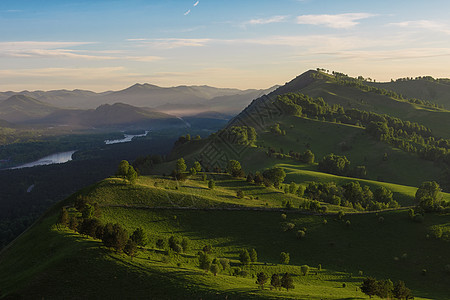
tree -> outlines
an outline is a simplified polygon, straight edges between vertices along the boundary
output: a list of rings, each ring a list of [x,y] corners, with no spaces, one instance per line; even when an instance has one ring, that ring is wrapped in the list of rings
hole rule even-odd
[[[69,229],[74,230],[72,231],[77,231],[78,225],[79,225],[77,217],[73,215],[72,214],[69,218]]]
[[[290,258],[290,257],[289,253],[283,252],[281,252],[280,255],[280,260],[281,264],[289,264]]]
[[[296,234],[296,235],[298,239],[302,239],[306,236],[306,232],[302,230],[298,230]]]
[[[307,265],[302,265],[301,267],[301,271],[304,276],[305,276],[309,273],[310,267]]]
[[[128,174],[128,170],[130,166],[128,161],[124,160],[122,160],[119,164],[116,174],[116,176],[124,177]]]
[[[437,206],[439,205],[440,195],[441,190],[439,184],[433,181],[434,182],[425,182],[421,184],[417,191],[415,195],[415,199],[418,204],[422,208],[426,211],[433,211],[437,210]]]
[[[193,167],[197,172],[201,172],[202,171],[202,167],[200,163],[201,162],[195,161]]]
[[[244,198],[244,192],[242,190],[238,190],[236,194],[236,196],[239,200],[240,199]]]
[[[102,226],[100,221],[98,219],[92,218],[88,218],[90,219],[84,219],[80,225],[78,229],[79,233],[84,234],[90,236],[94,238],[101,238],[102,236],[99,231],[98,228]]]
[[[393,195],[392,191],[389,190],[382,186],[376,189],[373,194],[374,198],[375,201],[377,202],[388,203],[393,200]]]
[[[257,262],[257,253],[255,249],[251,249],[249,253],[251,262]]]
[[[215,277],[220,271],[220,266],[217,264],[211,264],[210,270],[214,275]]]
[[[267,179],[270,183],[274,185],[274,187],[278,188],[279,186],[284,180],[286,176],[286,175],[285,171],[281,168],[277,167],[274,168],[265,170],[263,173],[263,177]]]
[[[212,179],[208,181],[208,188],[212,190],[215,188],[215,181]]]
[[[69,223],[69,215],[67,210],[64,206],[61,210],[61,212],[58,220],[58,224],[59,224],[63,226],[67,226]]]
[[[367,277],[363,282],[360,288],[362,289],[360,290],[371,298],[372,296],[376,295],[377,291],[378,288],[376,279],[371,277]]]
[[[254,177],[253,179],[255,184],[260,185],[262,185],[264,181],[264,178],[260,172],[256,172]]]
[[[281,279],[281,286],[285,288],[286,288],[287,291],[289,291],[289,289],[294,289],[295,287],[293,283],[293,280],[291,276],[286,272]]]
[[[199,252],[199,258],[198,256],[199,263],[199,267],[207,272],[210,270],[212,262],[212,261],[208,254],[204,252]]]
[[[117,251],[122,251],[124,247],[128,240],[128,236],[126,230],[123,228],[118,224],[107,223],[104,228],[104,232],[102,238],[102,240],[105,245],[105,246],[114,248]]]
[[[255,283],[259,285],[261,289],[264,289],[264,285],[267,281],[269,279],[267,275],[263,272],[261,272],[257,274],[257,279]]]
[[[393,284],[391,280],[389,279],[385,280],[381,280],[377,281],[377,290],[376,295],[377,295],[382,298],[386,299],[391,297],[393,289]]]
[[[224,258],[220,258],[219,262],[222,267],[223,270],[227,270],[230,266],[230,262],[229,259]]]
[[[271,283],[270,281],[271,286],[272,286],[276,289],[280,289],[281,287],[281,283],[279,275],[275,273],[271,277]]]
[[[403,281],[400,281],[396,282],[393,288],[392,295],[393,293],[394,298],[399,299],[409,299],[412,297],[410,289],[408,289]]]
[[[86,204],[82,210],[81,212],[82,214],[82,218],[84,219],[88,219],[93,217],[94,215],[95,210],[94,206],[90,205],[91,204]]]
[[[126,175],[126,179],[132,184],[134,184],[136,182],[138,175],[134,168],[130,165],[128,169],[128,171]]]
[[[176,163],[176,167],[175,170],[179,173],[185,172],[187,168],[187,166],[185,162],[184,158],[179,158],[181,159],[178,159]]]
[[[301,158],[301,161],[305,163],[311,164],[314,163],[315,156],[311,150],[306,150],[303,154]]]
[[[297,190],[297,184],[296,186],[295,182],[291,182],[289,186],[288,191],[291,194],[295,194]]]
[[[242,264],[246,265],[250,263],[251,261],[251,259],[249,253],[247,249],[242,249],[239,254],[239,259]]]
[[[124,253],[125,253],[129,256],[133,257],[136,253],[137,249],[137,245],[135,241],[130,238],[127,242],[124,248]]]
[[[236,160],[229,160],[228,164],[227,165],[227,172],[233,176],[234,177],[243,177],[243,171],[240,162]]]
[[[187,252],[189,248],[189,239],[185,237],[183,237],[181,242],[181,246],[183,250],[183,252]]]
[[[144,230],[140,227],[138,227],[132,234],[130,238],[133,241],[138,245],[141,246],[145,246],[147,241],[146,242],[146,238]]]

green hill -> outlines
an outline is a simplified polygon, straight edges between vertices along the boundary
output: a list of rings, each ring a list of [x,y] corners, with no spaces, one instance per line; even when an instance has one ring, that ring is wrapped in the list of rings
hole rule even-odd
[[[143,298],[173,299],[190,298],[214,299],[227,297],[231,299],[359,299],[367,297],[358,289],[365,276],[375,276],[380,279],[404,280],[417,299],[448,299],[450,278],[443,267],[448,263],[448,241],[427,237],[432,226],[438,226],[446,232],[450,231],[450,215],[427,214],[423,223],[412,222],[403,210],[373,214],[346,215],[342,221],[335,215],[310,215],[287,210],[285,218],[280,211],[226,210],[217,206],[212,211],[184,206],[195,197],[195,203],[203,203],[214,194],[217,202],[229,198],[226,194],[239,186],[247,189],[253,186],[225,176],[209,174],[216,177],[217,190],[193,193],[192,190],[207,186],[198,175],[181,184],[159,177],[141,177],[135,185],[126,184],[121,180],[109,179],[76,194],[51,210],[0,254],[0,281],[3,297],[30,299],[46,297],[46,299]],[[110,250],[97,240],[56,225],[60,209],[65,205],[73,215],[75,210],[72,206],[76,200],[83,198],[101,206],[100,221],[118,223],[130,234],[138,227],[142,227],[148,240],[134,258]],[[268,290],[268,283],[265,290],[258,289],[254,277],[260,271],[268,274],[289,272],[294,278],[295,289],[288,291]],[[197,252],[207,245],[212,245],[211,257],[229,259],[231,266],[215,276],[198,268]],[[187,238],[189,247],[180,255],[168,250],[167,241],[171,235]],[[259,261],[243,267],[239,262],[239,250],[256,248]],[[271,196],[275,190],[260,188],[260,200],[245,199],[241,204],[253,206],[251,200],[257,203],[274,199],[270,204],[276,206],[277,200]],[[280,252],[290,252],[290,263],[286,265],[280,263]],[[285,221],[294,224],[294,230],[283,231],[281,226]],[[307,230],[304,239],[295,238],[297,229]],[[308,275],[302,275],[301,264],[310,266]],[[167,245],[161,248],[156,244],[162,238]],[[229,207],[233,200],[221,204]],[[174,208],[174,204],[181,204],[183,208]],[[420,275],[423,269],[427,270],[426,276]]]
[[[398,79],[394,81],[379,83],[371,82],[367,84],[386,89],[392,90],[405,96],[411,98],[416,98],[431,101],[448,109],[450,106],[450,81],[447,79],[435,79],[431,77],[421,77],[413,79]]]

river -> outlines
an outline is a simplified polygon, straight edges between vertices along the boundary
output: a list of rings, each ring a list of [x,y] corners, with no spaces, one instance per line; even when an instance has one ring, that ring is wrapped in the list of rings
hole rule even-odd
[[[150,131],[145,131],[145,133],[136,135],[126,134],[124,134],[124,138],[115,140],[106,140],[104,141],[107,145],[120,143],[131,142],[133,138],[138,137],[146,137],[149,132]]]
[[[32,167],[36,166],[40,166],[47,165],[64,163],[72,160],[72,156],[76,151],[77,150],[72,150],[74,151],[61,152],[53,154],[50,155],[33,162],[28,163],[18,166],[9,169],[19,169]]]

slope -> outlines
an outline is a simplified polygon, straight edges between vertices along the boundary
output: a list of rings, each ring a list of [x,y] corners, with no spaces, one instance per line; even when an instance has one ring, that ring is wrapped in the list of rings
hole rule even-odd
[[[448,262],[449,243],[441,239],[426,238],[431,228],[437,225],[449,233],[450,223],[449,215],[427,214],[423,223],[413,223],[403,210],[376,214],[345,215],[344,220],[351,222],[351,227],[333,215],[305,215],[290,211],[280,218],[280,211],[218,210],[201,211],[193,207],[189,209],[150,209],[136,206],[136,189],[145,189],[150,194],[144,199],[150,204],[162,205],[153,202],[152,194],[164,193],[167,204],[185,201],[181,194],[195,186],[205,186],[200,177],[193,178],[175,189],[170,188],[171,181],[160,177],[141,177],[135,186],[111,179],[81,191],[53,208],[30,229],[0,254],[0,282],[3,296],[29,298],[93,299],[98,298],[159,298],[170,299],[191,298],[214,299],[226,297],[230,299],[357,299],[366,298],[358,288],[365,276],[403,280],[411,288],[416,299],[448,299],[450,279],[444,272],[444,267]],[[65,206],[74,214],[73,202],[81,197],[100,204],[102,208],[101,222],[120,223],[130,234],[136,227],[142,227],[148,239],[147,245],[139,250],[134,258],[112,251],[98,240],[78,234],[66,228],[55,226],[60,209]],[[292,274],[296,288],[287,292],[257,288],[254,276],[260,271],[268,274],[288,272]],[[196,253],[207,245],[213,246],[211,256],[229,259],[231,266],[215,276],[199,269]],[[172,235],[189,239],[189,247],[183,253],[177,254],[157,244],[160,239],[166,241]],[[258,251],[258,262],[243,266],[238,262],[239,250],[253,248]],[[306,228],[306,239],[297,239],[292,231],[281,231],[280,224],[288,221],[298,228]],[[290,265],[278,264],[281,251],[290,253]],[[216,178],[220,190],[227,190],[228,178]],[[309,275],[302,275],[300,265],[310,265]],[[421,275],[422,269],[427,269],[426,276]],[[128,197],[117,195],[117,191]]]
[[[450,108],[450,81],[447,79],[435,79],[431,77],[419,77],[421,78],[409,79],[399,79],[389,82],[366,82],[366,84],[381,88],[392,90],[409,98],[416,98],[431,101],[446,108]]]
[[[23,95],[14,95],[5,100],[0,103],[0,118],[12,123],[18,123],[27,121],[43,117],[57,110],[57,108],[30,97]]]

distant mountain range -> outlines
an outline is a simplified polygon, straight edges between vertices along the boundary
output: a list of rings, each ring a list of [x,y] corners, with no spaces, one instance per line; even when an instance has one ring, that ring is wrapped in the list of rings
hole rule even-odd
[[[71,91],[65,90],[44,91],[0,92],[0,103],[14,95],[23,95],[44,103],[61,108],[82,109],[92,109],[104,104],[124,103],[134,106],[156,108],[160,111],[170,113],[179,116],[194,115],[202,112],[213,111],[232,115],[238,113],[254,99],[270,92],[277,88],[277,86],[264,90],[259,90],[253,89],[245,90],[222,88],[218,88],[207,86],[180,86],[167,88],[149,84],[136,84],[121,91],[111,91],[100,93],[82,90],[75,90]]]

